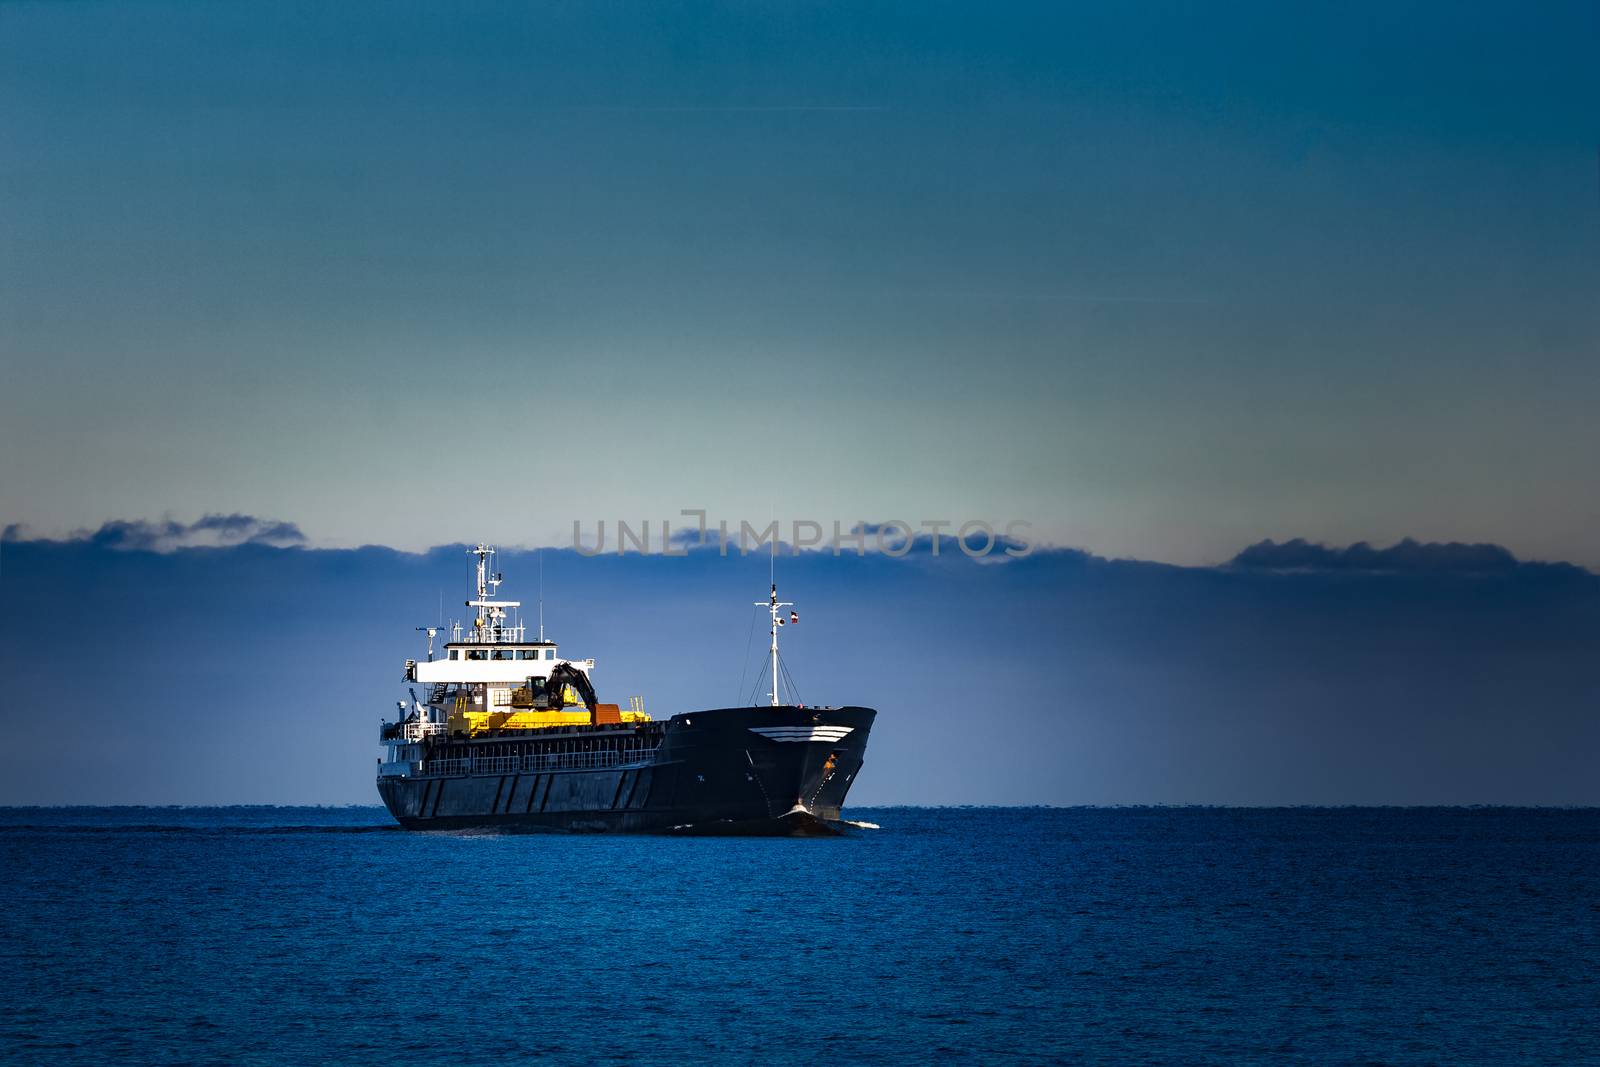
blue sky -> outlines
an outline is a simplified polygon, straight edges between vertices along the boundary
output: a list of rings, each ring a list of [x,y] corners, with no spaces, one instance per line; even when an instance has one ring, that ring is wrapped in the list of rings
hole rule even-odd
[[[26,700],[5,702],[0,801],[370,801],[371,731],[413,632],[464,572],[457,543],[570,546],[573,523],[680,521],[683,508],[738,522],[1028,521],[1038,554],[1008,563],[806,557],[784,571],[809,615],[791,650],[802,685],[885,712],[859,802],[1600,802],[1582,753],[1593,753],[1600,430],[1600,10],[1593,2],[1276,4],[374,2],[242,4],[124,0],[0,3],[0,666]],[[662,713],[729,701],[761,561],[583,558],[545,552],[561,635],[599,662],[602,694],[643,694]],[[117,639],[94,650],[52,637],[51,620],[81,613]],[[324,739],[293,761],[240,759],[279,745],[285,731]],[[529,559],[508,562],[527,593]]]
[[[1594,3],[1313,5],[337,3],[87,3],[0,5],[0,452],[0,520],[54,533],[120,519],[244,512],[294,519],[318,544],[562,543],[573,519],[668,517],[689,506],[736,518],[1031,520],[1050,541],[1116,556],[1215,563],[1257,539],[1497,541],[1526,557],[1598,562],[1591,457],[1598,452],[1600,211]],[[467,529],[444,501],[489,499]]]

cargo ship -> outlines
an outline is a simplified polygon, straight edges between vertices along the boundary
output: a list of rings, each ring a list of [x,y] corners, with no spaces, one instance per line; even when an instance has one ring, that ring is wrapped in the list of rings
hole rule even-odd
[[[536,639],[528,640],[518,601],[498,599],[503,576],[494,570],[495,549],[481,544],[468,551],[477,561],[472,626],[419,627],[428,637],[426,660],[407,660],[403,669],[410,699],[398,701],[399,717],[381,723],[377,788],[389,812],[408,830],[492,829],[654,833],[808,835],[838,833],[846,827],[841,807],[860,770],[876,711],[863,706],[818,707],[783,701],[778,632],[797,617],[778,596],[775,580],[764,602],[770,622],[770,704],[688,711],[655,721],[636,696],[625,706],[599,702],[591,679],[595,660],[564,658],[556,641],[544,639],[542,616]],[[447,638],[435,655],[435,638]]]

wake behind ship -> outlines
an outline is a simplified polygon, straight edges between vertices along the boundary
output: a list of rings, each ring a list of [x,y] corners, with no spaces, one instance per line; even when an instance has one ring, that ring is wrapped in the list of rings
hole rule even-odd
[[[772,686],[770,705],[708,709],[652,720],[636,697],[627,708],[598,702],[590,678],[595,661],[563,659],[554,641],[527,640],[523,623],[507,621],[520,602],[495,599],[503,577],[492,571],[493,549],[478,545],[476,596],[465,603],[477,611],[471,630],[455,625],[439,659],[434,658],[435,628],[428,628],[428,660],[405,662],[405,680],[413,685],[398,722],[383,722],[379,738],[388,751],[378,766],[377,788],[388,809],[406,829],[498,828],[587,831],[788,834],[831,833],[842,829],[841,806],[861,766],[876,711],[862,707],[810,707],[780,701],[778,632],[786,623],[774,584],[769,596]]]

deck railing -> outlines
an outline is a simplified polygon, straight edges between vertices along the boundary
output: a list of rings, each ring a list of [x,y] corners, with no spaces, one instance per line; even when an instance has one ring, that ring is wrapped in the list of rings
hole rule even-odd
[[[531,773],[560,770],[606,769],[648,763],[655,757],[657,747],[635,749],[564,752],[515,756],[477,757],[427,760],[419,764],[418,776],[450,776]]]
[[[413,719],[401,723],[383,722],[380,729],[380,742],[416,742],[432,736],[444,736],[448,734],[448,724],[444,722],[423,722]]]

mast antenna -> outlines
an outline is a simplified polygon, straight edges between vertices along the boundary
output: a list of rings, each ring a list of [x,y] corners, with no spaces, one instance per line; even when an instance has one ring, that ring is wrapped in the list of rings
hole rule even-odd
[[[763,602],[754,602],[756,606],[768,606],[770,619],[770,643],[769,650],[772,679],[771,706],[781,706],[779,682],[778,631],[784,623],[780,616],[780,608],[793,606],[791,602],[778,601],[775,582],[770,587],[769,601]]]
[[[521,607],[520,601],[495,599],[499,586],[504,580],[502,575],[491,568],[490,562],[495,556],[496,549],[481,543],[467,553],[477,557],[476,570],[475,598],[466,602],[467,606],[477,609],[472,640],[479,642],[492,643],[509,640],[523,641],[523,627],[520,621],[507,626],[508,610]]]
[[[545,640],[543,608],[542,547],[536,551],[536,557],[538,564],[538,579],[539,585],[538,608],[539,640],[542,644]]]

